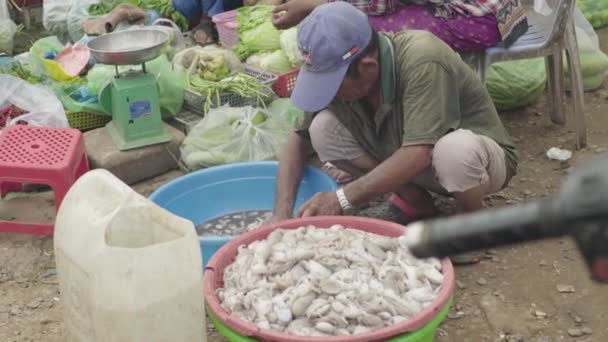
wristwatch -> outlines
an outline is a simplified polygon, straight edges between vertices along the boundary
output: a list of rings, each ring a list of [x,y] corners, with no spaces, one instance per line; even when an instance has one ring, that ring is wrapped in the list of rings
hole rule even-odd
[[[352,204],[349,202],[345,195],[344,190],[345,189],[341,188],[336,191],[336,194],[340,205],[343,211],[349,210],[353,208]]]

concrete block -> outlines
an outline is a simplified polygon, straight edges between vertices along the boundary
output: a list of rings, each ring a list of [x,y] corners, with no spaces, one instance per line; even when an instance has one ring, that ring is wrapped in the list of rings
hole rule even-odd
[[[153,145],[141,148],[131,150],[123,151],[118,150],[114,144],[108,131],[105,127],[89,131],[84,134],[85,143],[91,169],[98,168],[102,168],[108,170],[124,182],[129,185],[160,175],[177,168],[180,155],[179,147],[185,137],[183,133],[168,124],[164,124],[165,129],[173,136],[173,141],[166,143]]]

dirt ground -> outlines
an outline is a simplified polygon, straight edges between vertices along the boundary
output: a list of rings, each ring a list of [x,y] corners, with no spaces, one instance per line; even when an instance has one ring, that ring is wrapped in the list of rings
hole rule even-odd
[[[608,288],[593,283],[575,245],[567,238],[487,251],[485,259],[478,265],[457,268],[457,286],[454,305],[449,316],[441,326],[436,341],[442,342],[453,341],[533,341],[537,342],[566,341],[608,341]],[[52,238],[0,233],[0,341],[64,341],[62,307],[55,271]],[[552,146],[574,150],[574,135],[571,129],[550,124],[546,100],[531,107],[502,115],[521,152],[522,160],[518,174],[504,191],[489,198],[487,204],[491,206],[520,203],[546,197],[558,191],[563,177],[569,171],[557,162],[548,160],[543,154]],[[570,163],[573,167],[580,160],[605,151],[608,147],[608,80],[599,91],[585,95],[590,144],[586,149],[576,152]],[[14,196],[0,202],[0,217],[6,219],[46,221],[53,219],[54,213],[51,193],[43,193]],[[163,183],[181,174],[176,171],[134,186],[137,190],[146,196]],[[608,51],[608,29],[600,33],[604,51]],[[212,331],[209,340],[215,342],[223,341],[222,337]],[[563,294],[557,290],[566,284],[573,290]]]

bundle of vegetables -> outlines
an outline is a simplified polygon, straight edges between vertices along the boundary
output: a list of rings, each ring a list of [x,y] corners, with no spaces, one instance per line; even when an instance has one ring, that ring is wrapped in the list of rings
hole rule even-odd
[[[203,110],[206,114],[213,104],[218,105],[222,104],[221,98],[222,94],[230,93],[245,98],[255,98],[257,102],[263,104],[265,99],[271,91],[269,85],[263,84],[255,77],[246,74],[242,72],[237,73],[217,81],[212,81],[204,79],[200,74],[190,74],[188,79],[189,89],[203,95],[206,99]]]
[[[596,29],[602,28],[608,26],[608,0],[577,0],[576,3],[592,26]]]
[[[108,13],[114,9],[114,8],[123,3],[129,3],[146,10],[154,10],[159,12],[163,17],[168,18],[175,22],[183,32],[187,31],[189,27],[188,20],[173,8],[172,0],[101,0],[97,3],[89,6],[88,11],[90,15],[102,15]]]
[[[239,35],[239,43],[233,48],[240,60],[244,60],[253,54],[275,51],[281,49],[280,40],[281,31],[275,28],[272,22],[272,12],[273,6],[263,5],[250,6],[242,7],[237,10],[237,32]]]

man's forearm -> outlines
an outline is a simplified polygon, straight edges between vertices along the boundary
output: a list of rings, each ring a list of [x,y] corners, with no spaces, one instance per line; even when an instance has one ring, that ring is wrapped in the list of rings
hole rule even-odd
[[[431,161],[432,145],[420,145],[416,146],[410,146],[401,148],[390,157],[364,176],[351,183],[344,188],[345,194],[348,200],[354,205],[359,205],[368,201],[384,193],[395,191],[404,184],[408,183],[411,179],[431,165]]]
[[[302,176],[305,161],[304,144],[303,138],[294,132],[290,134],[289,138],[279,162],[279,166],[277,176],[277,185],[276,190],[274,214],[280,216],[291,216],[292,211],[295,204],[295,200],[297,192]]]

